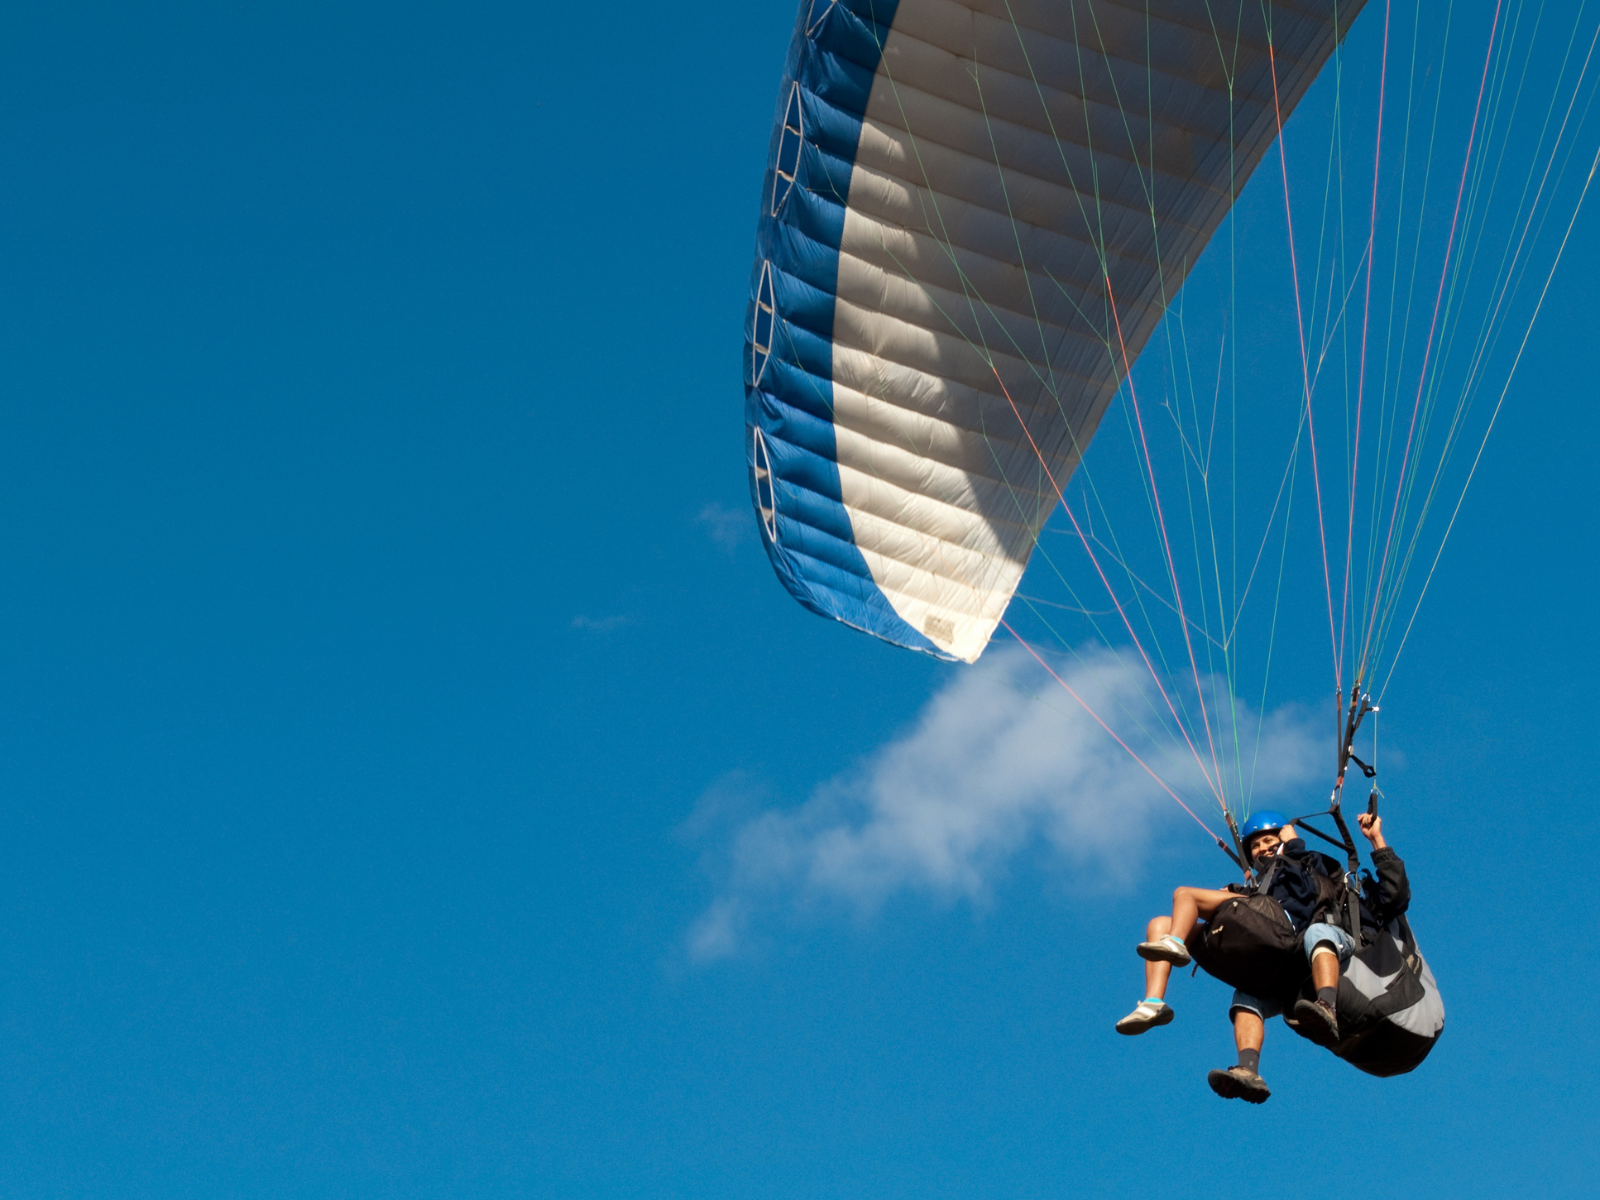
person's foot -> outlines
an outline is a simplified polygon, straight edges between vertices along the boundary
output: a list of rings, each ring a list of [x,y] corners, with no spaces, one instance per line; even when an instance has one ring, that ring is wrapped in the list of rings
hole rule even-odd
[[[1253,1104],[1263,1104],[1270,1096],[1270,1090],[1260,1075],[1242,1066],[1236,1066],[1225,1070],[1212,1070],[1208,1075],[1208,1083],[1216,1094],[1225,1099],[1239,1098]]]
[[[1175,1012],[1171,1007],[1162,1001],[1147,998],[1139,1003],[1131,1013],[1117,1022],[1115,1027],[1118,1032],[1125,1035],[1138,1035],[1152,1028],[1170,1023],[1175,1018]]]
[[[1170,963],[1178,967],[1186,966],[1191,961],[1191,957],[1183,941],[1175,936],[1169,934],[1156,940],[1140,943],[1135,950],[1145,960]]]
[[[1339,1042],[1339,1031],[1336,1011],[1329,1005],[1319,1000],[1315,1001],[1301,999],[1294,1005],[1293,1014],[1296,1025],[1315,1043],[1322,1046],[1330,1046]]]

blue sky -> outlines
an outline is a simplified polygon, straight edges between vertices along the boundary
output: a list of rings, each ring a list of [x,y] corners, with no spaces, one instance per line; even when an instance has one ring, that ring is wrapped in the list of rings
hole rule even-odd
[[[1082,856],[1027,829],[963,890],[910,870],[877,895],[774,890],[731,953],[696,956],[691,931],[738,883],[727,864],[738,830],[829,796],[844,805],[962,673],[804,613],[773,579],[747,513],[738,358],[759,182],[793,5],[724,6],[27,4],[9,9],[0,46],[0,306],[0,1192],[9,1197],[870,1197],[1213,1196],[1312,1138],[1328,1171],[1421,1197],[1575,1194],[1596,1168],[1590,862],[1596,831],[1596,390],[1590,365],[1600,219],[1582,220],[1385,708],[1385,734],[1404,754],[1387,783],[1390,834],[1415,880],[1414,920],[1450,1010],[1442,1045],[1414,1076],[1372,1081],[1274,1028],[1262,1066],[1277,1095],[1260,1111],[1215,1100],[1202,1075],[1232,1060],[1221,984],[1179,978],[1174,1026],[1132,1041],[1110,1031],[1140,992],[1133,941],[1176,884],[1225,878],[1221,857],[1174,812],[1153,809]],[[1286,654],[1285,701],[1320,697],[1325,647]]]

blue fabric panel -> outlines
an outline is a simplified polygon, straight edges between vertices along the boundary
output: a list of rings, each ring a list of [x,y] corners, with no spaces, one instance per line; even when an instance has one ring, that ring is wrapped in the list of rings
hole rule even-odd
[[[777,309],[786,325],[777,340],[787,346],[792,341],[797,348],[808,339],[831,338],[835,300],[831,286],[833,278],[823,278],[819,283],[787,273],[774,264],[774,291]],[[826,247],[807,241],[805,248],[810,261],[803,264],[814,277],[820,277],[830,261],[836,263],[836,252],[829,256]],[[831,345],[821,359],[789,360],[815,362],[809,369],[820,371],[825,377],[830,374]]]
[[[801,276],[814,286],[832,296],[837,284],[838,251],[843,229],[845,206],[843,200],[834,201],[797,187],[784,207],[782,224],[771,222],[772,234],[763,248],[764,256],[771,257],[775,269]],[[850,172],[847,168],[843,173],[843,185],[847,191]],[[803,160],[802,171],[811,164]]]
[[[867,103],[899,0],[840,0],[808,37],[812,0],[802,0],[778,102],[761,196],[757,262],[751,276],[745,357],[747,456],[753,505],[760,508],[755,471],[755,429],[764,437],[774,478],[777,539],[761,536],[780,580],[805,607],[900,645],[948,658],[891,609],[854,542],[849,515],[842,502],[832,413],[832,341],[839,252],[850,183]],[[805,139],[794,181],[775,218],[772,208],[784,119],[796,81],[800,84]],[[751,341],[763,263],[771,262],[777,328],[757,385]]]
[[[898,7],[898,0],[856,0],[856,2],[839,4],[813,36],[818,44],[833,60],[859,68],[868,80],[876,74],[883,45]],[[865,112],[866,96],[864,92],[856,111]]]
[[[775,270],[774,292],[785,320],[798,329],[826,338],[831,330],[835,299],[833,293],[811,283],[807,278]],[[814,261],[799,264],[818,276],[822,276],[826,249],[807,239],[795,239],[797,250],[792,259],[799,260],[804,255]]]
[[[841,108],[829,98],[818,96],[814,99],[808,98],[802,107],[806,117],[806,141],[821,152],[839,157],[847,165],[852,165],[861,127],[859,116],[853,118],[849,110]],[[849,99],[854,99],[854,89],[850,89]],[[862,95],[863,104],[866,97],[865,91]]]

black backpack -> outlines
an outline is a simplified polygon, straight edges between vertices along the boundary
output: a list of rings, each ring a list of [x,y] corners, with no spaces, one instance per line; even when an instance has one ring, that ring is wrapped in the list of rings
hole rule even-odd
[[[1253,996],[1267,1000],[1293,995],[1309,972],[1300,936],[1279,902],[1265,894],[1240,895],[1223,903],[1208,922],[1196,926],[1185,942],[1194,961],[1210,975]]]

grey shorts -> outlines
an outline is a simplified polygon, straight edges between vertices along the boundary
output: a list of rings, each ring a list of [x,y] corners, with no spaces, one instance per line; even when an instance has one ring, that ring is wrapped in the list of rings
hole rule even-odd
[[[1242,1010],[1252,1012],[1265,1021],[1282,1014],[1282,1005],[1274,1001],[1263,1000],[1236,989],[1229,1010],[1230,1017],[1236,1012]]]

